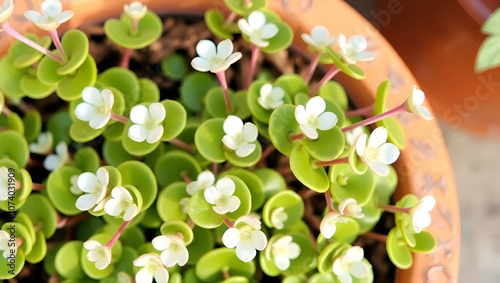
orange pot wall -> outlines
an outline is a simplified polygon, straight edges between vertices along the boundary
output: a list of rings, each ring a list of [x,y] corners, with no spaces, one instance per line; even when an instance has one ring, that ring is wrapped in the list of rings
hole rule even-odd
[[[413,72],[421,85],[433,107],[434,111],[446,122],[455,127],[465,128],[483,135],[500,138],[500,68],[478,74],[474,72],[475,57],[480,45],[486,36],[480,33],[480,25],[494,8],[500,6],[500,2],[492,0],[461,0],[417,1],[401,0],[402,12],[390,15],[390,20],[384,20],[385,24],[381,25],[381,31],[389,40]],[[380,14],[387,10],[388,4],[397,0],[376,0],[376,12]]]
[[[435,252],[429,255],[414,255],[414,266],[410,270],[397,272],[397,282],[413,283],[428,282],[458,282],[460,236],[458,200],[449,158],[438,125],[436,121],[426,122],[414,116],[405,114],[399,117],[406,134],[407,145],[396,165],[399,177],[399,186],[397,192],[397,199],[410,192],[420,197],[430,194],[436,198],[438,205],[432,212],[433,224],[428,230],[437,238],[438,246]],[[343,33],[347,35],[361,34],[369,37],[369,47],[376,56],[375,61],[359,64],[366,74],[366,80],[356,81],[340,74],[337,79],[343,84],[359,106],[366,106],[373,103],[375,91],[380,83],[390,78],[394,83],[388,98],[392,106],[398,105],[405,100],[415,82],[414,77],[386,40],[362,17],[343,1],[334,1],[290,0],[286,9],[281,1],[268,0],[269,8],[275,11],[295,29],[295,45],[300,49],[305,50],[305,45],[300,39],[300,34],[311,30],[313,26],[320,24],[325,26],[333,33]],[[75,12],[75,18],[63,26],[64,29],[77,27],[84,22],[92,22],[118,16],[122,12],[123,5],[132,1],[114,0],[80,0],[64,1],[65,6]],[[157,12],[200,12],[213,7],[224,8],[222,0],[181,0],[143,0],[144,3]],[[13,22],[13,26],[17,26],[26,31],[34,31],[35,27],[25,22]],[[15,13],[22,14],[27,4],[23,1],[16,1]],[[0,43],[0,52],[5,52],[8,42],[3,38]],[[39,7],[40,0],[32,0],[33,7]]]

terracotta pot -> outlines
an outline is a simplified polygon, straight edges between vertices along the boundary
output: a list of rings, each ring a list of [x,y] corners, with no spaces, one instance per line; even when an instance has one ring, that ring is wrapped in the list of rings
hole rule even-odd
[[[372,15],[383,33],[408,65],[421,85],[436,113],[446,122],[455,127],[465,128],[479,134],[500,138],[500,81],[500,68],[477,74],[474,71],[475,58],[480,45],[486,37],[480,31],[481,26],[489,14],[496,8],[500,6],[500,2],[493,0],[461,0],[423,1],[375,0],[376,8]],[[399,3],[398,9],[390,8],[393,2]]]
[[[435,252],[429,255],[414,255],[414,266],[408,271],[397,271],[397,282],[445,282],[443,278],[447,278],[451,282],[458,282],[460,234],[458,200],[449,158],[438,125],[436,121],[426,122],[411,115],[400,116],[406,134],[407,146],[396,165],[399,178],[399,183],[396,199],[410,192],[420,197],[431,193],[437,200],[437,207],[432,211],[433,224],[428,230],[437,238],[438,246]],[[275,11],[292,26],[295,32],[295,46],[304,52],[306,46],[300,39],[300,34],[311,30],[313,26],[320,24],[325,26],[333,33],[341,32],[348,35],[363,34],[369,37],[371,49],[376,53],[376,59],[372,62],[359,64],[368,77],[362,81],[356,81],[340,74],[337,79],[343,84],[358,106],[366,106],[373,103],[375,92],[379,84],[390,77],[396,80],[390,94],[389,100],[394,107],[405,100],[415,82],[410,72],[389,44],[367,21],[348,5],[342,1],[325,1],[312,6],[313,1],[290,1],[289,5],[283,6],[284,1],[269,1],[269,8]],[[85,22],[94,22],[117,16],[122,12],[123,6],[128,0],[74,0],[65,2],[66,8],[75,11],[75,17],[62,28],[75,28]],[[224,8],[222,0],[214,1],[186,0],[180,1],[142,0],[149,8],[158,12],[181,13],[201,13],[211,7]],[[15,15],[21,15],[29,7],[39,7],[41,0],[16,1]],[[21,16],[13,16],[12,25],[24,31],[36,31],[34,27],[22,20]],[[0,52],[5,52],[9,42],[4,36],[0,42]]]

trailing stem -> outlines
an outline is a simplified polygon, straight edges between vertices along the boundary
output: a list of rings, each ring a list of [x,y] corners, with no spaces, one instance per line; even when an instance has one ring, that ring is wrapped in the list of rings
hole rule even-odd
[[[179,139],[175,138],[168,141],[168,142],[188,152],[192,154],[194,153],[194,148],[190,145],[186,143]]]
[[[335,159],[330,161],[316,161],[315,164],[317,167],[328,166],[337,164],[341,164],[348,163],[348,157],[344,157],[344,158]]]
[[[309,83],[315,71],[319,61],[320,53],[316,53],[312,59],[309,66],[305,80],[306,84],[310,84]]]
[[[111,115],[110,119],[124,123],[125,123],[125,124],[129,122],[129,119],[123,116],[116,114],[112,112],[111,111]]]
[[[388,205],[380,204],[377,206],[387,212],[395,213],[397,212],[409,214],[410,208],[403,208],[392,205]]]
[[[304,138],[304,134],[303,133],[299,133],[297,134],[291,135],[289,138],[291,142],[298,140],[300,140]]]
[[[342,128],[342,132],[346,132],[356,128],[359,127],[369,125],[375,123],[379,121],[387,118],[394,115],[405,112],[405,105],[404,103],[399,106],[398,106],[393,109],[386,112],[366,119],[357,123],[348,126],[344,128]]]
[[[332,197],[329,189],[324,193],[328,209],[329,212],[331,212],[335,211],[333,205],[332,201]]]
[[[221,86],[222,87],[225,101],[227,111],[230,115],[232,113],[232,109],[230,99],[229,100],[228,88],[225,73],[224,71],[220,71],[222,72],[217,72],[216,74],[220,82]]]
[[[224,222],[228,228],[233,228],[234,226],[234,224],[229,218],[225,217],[224,220]]]
[[[356,116],[369,116],[373,115],[373,105],[371,105],[366,107],[348,111],[345,114],[347,118],[353,117]]]
[[[334,65],[332,65],[332,66],[330,69],[320,81],[319,83],[315,85],[313,89],[310,91],[309,96],[309,97],[313,97],[319,90],[322,86],[332,79],[340,70]]]
[[[387,239],[387,235],[385,235],[373,232],[368,232],[362,235],[368,238],[374,239],[381,242],[386,243]]]
[[[128,225],[133,219],[126,221],[124,221],[118,230],[112,238],[106,245],[111,249],[115,243],[119,238],[125,229]]]
[[[245,89],[248,89],[255,75],[256,66],[257,64],[257,60],[259,55],[260,49],[261,48],[257,46],[253,46],[252,49],[251,58],[251,62],[249,71],[245,87]]]
[[[48,31],[50,35],[55,46],[59,53],[62,58],[63,62],[64,63],[68,62],[68,59],[61,44],[58,34],[57,29],[53,29]]]

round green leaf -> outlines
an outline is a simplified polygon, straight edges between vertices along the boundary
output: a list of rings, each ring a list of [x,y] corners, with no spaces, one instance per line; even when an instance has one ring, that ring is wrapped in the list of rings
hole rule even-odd
[[[393,117],[389,117],[385,119],[377,122],[376,123],[377,127],[383,126],[387,129],[388,137],[388,142],[392,143],[397,146],[400,150],[404,150],[406,141],[405,139],[404,132],[402,127],[397,120]]]
[[[170,140],[178,136],[183,130],[186,124],[187,113],[183,106],[179,103],[175,101],[171,100],[164,100],[160,103],[162,103],[166,110],[166,114],[165,118],[163,122],[164,131],[161,140],[166,141]]]
[[[318,131],[318,138],[314,140],[308,139],[307,138],[303,140],[303,144],[306,149],[311,156],[315,159],[322,161],[328,161],[332,160],[336,158],[343,152],[345,143],[344,139],[344,135],[340,128],[335,125],[333,128],[327,131]]]
[[[71,241],[64,244],[57,252],[55,258],[55,268],[58,274],[62,276],[67,279],[82,279],[85,275],[80,260],[83,247],[83,241]]]
[[[174,81],[179,81],[183,79],[186,75],[188,71],[188,64],[184,55],[178,53],[174,53],[162,59],[161,64],[161,68],[166,77]]]
[[[357,174],[360,175],[364,174],[367,170],[368,168],[360,159],[358,154],[357,154],[355,146],[354,146],[350,148],[348,158],[348,163],[352,171]]]
[[[21,78],[20,83],[22,91],[29,97],[35,99],[42,99],[48,96],[53,93],[56,88],[56,84],[46,84],[42,82],[38,79],[36,75],[36,71],[33,67],[29,67],[25,75]]]
[[[69,134],[71,138],[72,139],[76,142],[78,142],[82,143],[90,141],[102,134],[105,129],[105,127],[98,129],[94,129],[89,126],[89,122],[87,122],[79,120],[75,120],[71,125],[69,130]]]
[[[102,134],[104,137],[106,141],[119,142],[121,143],[121,139],[123,135],[124,127],[125,129],[125,124],[120,122],[112,123],[113,121],[112,119],[105,128],[104,132]],[[120,146],[123,148],[123,145]],[[124,149],[123,150],[126,152]]]
[[[258,120],[254,117],[252,117],[252,122],[256,125],[260,135],[265,138],[265,139],[270,140],[268,125],[268,123],[265,123]]]
[[[43,55],[42,53],[23,43],[19,41],[15,41],[9,49],[9,56],[13,54],[13,67],[20,69],[25,68],[30,66],[41,59]],[[48,36],[44,36],[40,38],[34,34],[24,34],[24,36],[33,41],[37,43],[48,50],[52,42],[51,38]]]
[[[57,74],[61,65],[60,63],[45,55],[40,61],[38,65],[37,72],[37,78],[43,83],[49,85],[57,84],[64,80],[65,76]],[[0,60],[0,69],[4,70],[3,69],[3,65]],[[54,51],[53,54],[59,55],[58,51]],[[1,84],[1,79],[0,82]]]
[[[47,245],[45,236],[42,231],[37,231],[36,234],[36,238],[35,242],[31,251],[26,257],[26,261],[33,264],[37,263],[43,260],[47,252]]]
[[[300,248],[300,254],[297,258],[290,260],[290,265],[288,269],[284,271],[280,271],[274,264],[274,258],[272,254],[272,247],[273,243],[284,235],[278,234],[272,237],[269,242],[265,251],[260,253],[260,262],[263,269],[267,274],[271,275],[264,268],[264,266],[269,267],[273,267],[281,273],[288,276],[293,275],[298,275],[306,273],[314,267],[315,261],[315,250],[308,238],[300,234],[289,234],[293,238],[292,242],[298,244]],[[266,262],[266,265],[261,263]]]
[[[368,169],[364,174],[360,175],[357,174],[352,171],[348,164],[338,164],[333,166],[330,166],[329,177],[331,181],[331,193],[334,200],[339,203],[346,198],[354,198],[360,206],[364,205],[371,199],[375,187],[374,174]]]
[[[0,127],[13,130],[21,134],[22,135],[24,135],[25,130],[23,121],[18,114],[13,112],[7,116],[3,115],[0,116]]]
[[[291,105],[282,105],[273,111],[270,118],[269,123],[269,134],[272,142],[278,151],[285,155],[290,156],[292,149],[301,141],[290,141],[290,135],[300,132],[299,126],[295,119],[295,106]]]
[[[183,181],[183,175],[186,173],[191,180],[196,180],[198,174],[202,171],[200,166],[194,157],[187,153],[186,152],[174,150],[167,153],[161,156],[157,161],[154,170],[156,174],[158,182],[161,187],[165,187],[175,182],[179,181]]]
[[[264,189],[264,185],[260,178],[253,172],[245,169],[237,168],[233,168],[229,170],[222,172],[219,176],[220,178],[228,175],[232,175],[237,177],[241,179],[247,186],[250,191],[252,203],[251,211],[255,211],[261,207],[264,203],[265,198]]]
[[[435,238],[430,233],[425,231],[421,231],[421,232],[416,234],[415,236],[416,240],[416,245],[413,247],[409,247],[411,251],[421,253],[430,253],[436,248],[437,244]]]
[[[97,73],[96,63],[90,54],[85,57],[83,62],[76,70],[69,74],[65,76],[63,80],[58,84],[57,89],[57,95],[62,99],[66,101],[71,101],[80,98],[82,92],[85,87],[93,85],[96,81]]]
[[[378,202],[376,201],[377,197],[375,191],[372,198],[363,206],[361,207],[364,217],[356,220],[359,226],[359,234],[363,234],[368,232],[372,230],[376,225],[379,221],[382,214],[383,210],[378,207]]]
[[[159,193],[157,203],[157,210],[160,217],[163,221],[176,220],[185,220],[188,214],[184,212],[183,206],[180,201],[185,198],[190,198],[190,195],[186,191],[186,182],[175,182],[164,189]]]
[[[386,243],[386,247],[387,253],[392,263],[397,267],[401,269],[408,269],[412,266],[413,262],[413,257],[411,252],[406,243],[402,238],[402,236],[398,228],[396,227],[391,229],[387,237]]]
[[[247,262],[243,262],[237,258],[235,249],[223,248],[218,248],[207,253],[202,257],[201,257],[196,265],[196,274],[199,279],[208,282],[214,282],[223,280],[223,270],[227,270],[231,275],[235,276],[240,275],[249,278],[253,277],[255,270],[255,265],[254,261]]]
[[[131,107],[136,105],[139,101],[140,95],[140,90],[141,86],[137,77],[132,71],[119,67],[114,67],[108,69],[102,73],[98,77],[98,81],[102,83],[107,87],[113,87],[119,90],[123,94],[125,101],[126,109],[130,109]]]
[[[127,13],[122,13],[120,19],[110,19],[105,22],[104,26],[104,30],[108,38],[115,43],[120,46],[131,49],[140,49],[145,47],[158,40],[162,33],[163,27],[161,19],[154,12],[148,11],[143,18],[141,18],[138,24],[136,34],[132,34],[132,20]]]
[[[318,257],[318,269],[320,273],[332,273],[332,269],[334,257],[334,255],[351,247],[350,246],[349,244],[337,241],[330,244],[323,249],[320,253]]]
[[[55,262],[55,258],[56,254],[60,248],[64,243],[60,242],[59,242],[52,245],[54,246],[49,247],[48,251],[43,262],[44,269],[47,274],[52,275],[56,273]]]
[[[135,124],[131,121],[129,121],[125,126],[123,131],[122,134],[122,143],[123,147],[129,154],[137,156],[142,156],[150,153],[154,151],[158,146],[161,142],[161,140],[159,140],[153,143],[150,143],[145,140],[141,142],[137,142],[129,138],[128,135],[129,128]]]
[[[200,111],[203,107],[203,100],[208,90],[216,85],[212,75],[205,73],[196,72],[187,75],[182,81],[179,91],[180,93],[180,98],[183,104],[188,108],[193,111]]]
[[[269,82],[262,80],[257,80],[251,84],[246,97],[247,101],[248,107],[254,118],[262,122],[267,124],[274,109],[265,109],[258,103],[258,99],[260,96],[260,91],[263,86]],[[289,95],[284,95],[283,100],[284,104],[290,104],[291,102]]]
[[[304,203],[302,197],[293,191],[289,190],[285,190],[275,194],[266,202],[263,208],[262,215],[263,220],[267,227],[271,228],[275,227],[273,223],[273,212],[279,208],[283,208],[285,213],[287,214],[287,220],[283,222],[284,228],[288,227],[293,225],[300,220],[301,220],[304,214]]]
[[[23,249],[19,249],[16,254],[14,258],[15,258],[15,264],[13,264],[9,261],[12,259],[7,259],[1,255],[0,260],[0,264],[4,267],[0,269],[0,278],[3,279],[11,279],[18,275],[20,273],[24,266],[25,262],[25,257]]]
[[[157,194],[157,185],[154,173],[152,171],[147,165],[138,161],[127,161],[118,166],[117,168],[121,174],[122,178],[122,184],[125,185],[129,184],[137,188],[140,192],[142,196],[143,200],[143,205],[142,210],[149,208],[153,203],[156,198]]]
[[[72,119],[71,121],[70,114],[66,111],[61,111],[54,114],[49,120],[46,126],[48,131],[52,133],[53,141],[55,145],[62,141],[66,142],[66,145],[70,143],[69,131],[72,124]]]
[[[145,211],[143,219],[141,221],[140,225],[145,228],[156,229],[160,228],[164,221],[162,220],[158,214],[155,203]]]
[[[196,225],[193,229],[193,233],[194,237],[193,240],[187,247],[189,254],[188,264],[193,265],[197,263],[199,259],[207,253],[214,249],[215,244],[215,240],[212,231],[202,228]]]
[[[11,130],[8,130],[0,132],[0,158],[8,158],[16,162],[19,167],[22,168],[26,167],[30,154],[28,144],[25,138],[19,133],[15,131]]]
[[[245,5],[246,1],[242,0],[224,0],[224,2],[228,8],[237,14],[241,16],[246,16],[250,14],[252,12],[266,7],[266,0],[258,0],[248,1],[249,5]]]
[[[24,129],[24,135],[28,143],[29,142],[33,142],[37,140],[37,138],[41,131],[42,127],[42,119],[40,113],[37,111],[30,111],[23,117]]]
[[[300,93],[306,94],[309,93],[309,88],[307,84],[302,77],[297,74],[284,74],[277,78],[274,84],[274,86],[283,88],[285,92],[290,99],[290,100],[294,100],[295,96]]]
[[[30,218],[35,226],[39,226],[41,231],[45,234],[46,238],[50,238],[55,232],[57,228],[57,213],[50,201],[46,196],[39,194],[31,194],[27,199],[25,205],[18,212],[26,213]]]
[[[360,80],[364,79],[365,78],[365,74],[364,73],[358,66],[354,65],[347,65],[343,62],[341,58],[331,47],[327,47],[326,50],[327,53],[333,61],[334,65],[344,73],[349,76],[355,79]]]
[[[387,96],[390,90],[391,84],[390,80],[389,80],[382,82],[377,89],[375,100],[373,107],[373,111],[374,115],[379,115],[385,112],[386,110]]]
[[[162,235],[174,235],[178,233],[180,233],[183,235],[183,239],[186,245],[188,245],[192,242],[194,235],[192,230],[186,222],[178,220],[173,219],[168,221],[167,221],[161,226],[160,231]]]
[[[261,179],[263,183],[263,187],[265,195],[265,199],[269,199],[272,196],[279,192],[286,190],[287,186],[286,182],[282,175],[276,171],[272,169],[267,168],[263,168],[254,171],[255,174]]]
[[[61,40],[61,44],[68,59],[68,61],[57,70],[57,73],[62,76],[68,75],[77,70],[89,56],[89,42],[85,33],[81,31],[76,29],[72,29],[64,34]]]
[[[140,78],[139,80],[140,90],[139,101],[140,103],[147,102],[159,102],[160,96],[160,91],[158,86],[155,82],[150,79],[146,78]]]
[[[410,216],[407,213],[397,212],[396,211],[395,216],[396,225],[399,229],[404,239],[409,247],[413,247],[417,244],[415,236],[417,234],[413,227],[412,220]],[[405,208],[409,208],[415,206],[418,202],[418,198],[411,194],[407,194],[396,203],[397,207]]]
[[[239,30],[235,22],[226,24],[226,20],[223,14],[219,10],[215,9],[208,9],[204,15],[205,22],[208,28],[213,34],[222,39],[233,39],[232,30],[238,32]]]
[[[35,240],[34,236],[33,238],[30,232],[31,232],[33,228],[29,229],[24,225],[20,223],[14,222],[7,222],[3,224],[1,229],[4,231],[7,231],[9,235],[14,234],[16,240],[17,239],[21,239],[23,244],[19,245],[19,250],[23,250],[24,254],[29,254],[31,251],[35,241]]]
[[[351,244],[356,240],[359,234],[359,225],[357,221],[353,218],[349,217],[345,219],[347,223],[337,222],[336,225],[336,231],[334,235],[331,237],[336,241],[340,241]]]
[[[245,183],[240,179],[234,176],[225,176],[230,178],[235,183],[235,191],[233,195],[238,197],[240,199],[241,203],[239,207],[236,211],[222,215],[216,213],[213,209],[213,205],[207,202],[204,196],[204,190],[200,190],[193,194],[189,203],[189,215],[192,221],[197,225],[207,229],[215,228],[221,225],[226,217],[232,220],[234,220],[249,213],[251,208],[251,195],[249,190]]]
[[[0,88],[4,94],[8,97],[22,97],[26,94],[22,90],[21,86],[20,81],[27,71],[27,69],[18,69],[13,66],[11,56],[4,56],[0,61],[0,70],[2,74],[0,77]]]
[[[218,163],[223,163],[226,159],[225,152],[223,149],[222,137],[223,138],[225,134],[223,128],[224,118],[214,118],[209,120],[208,120],[201,124],[195,134],[195,144],[198,151],[202,156],[211,162]]]
[[[12,199],[5,200],[0,202],[0,210],[6,211],[19,210],[24,204],[32,191],[32,181],[29,172],[24,169],[19,169],[16,163],[9,159],[0,159],[0,166],[5,166],[6,168],[10,168],[14,169],[16,181],[21,181],[22,185],[21,189],[16,190],[12,201]]]
[[[121,142],[122,141],[110,141],[107,139],[105,139],[103,145],[102,151],[104,160],[109,164],[113,166],[117,166],[124,162],[135,159],[134,158],[134,157],[125,150]]]
[[[245,157],[240,157],[236,155],[236,151],[230,150],[232,151],[225,151],[224,153],[227,159],[232,165],[240,167],[249,167],[253,166],[258,163],[262,155],[262,148],[258,140],[255,141],[250,143],[251,144],[255,144],[256,146],[255,150],[249,155]]]
[[[80,168],[83,172],[96,172],[100,165],[100,158],[98,153],[91,147],[82,147],[75,153],[73,157],[73,161],[75,162],[76,167]]]
[[[213,117],[226,118],[229,114],[235,115],[239,117],[244,120],[250,116],[250,111],[247,104],[246,96],[246,92],[244,91],[233,92],[230,88],[228,91],[229,99],[231,104],[232,112],[230,113],[227,110],[223,91],[221,87],[214,87],[210,89],[206,95],[205,102],[205,106],[209,114]]]
[[[36,238],[36,233],[35,228],[31,220],[27,214],[23,213],[18,213],[15,218],[15,221],[18,223],[23,225],[28,231],[30,238],[33,239],[34,242]]]
[[[82,172],[79,168],[71,166],[64,166],[54,171],[49,175],[47,183],[47,193],[49,198],[54,205],[56,209],[66,215],[70,216],[80,214],[81,212],[75,205],[77,200],[79,196],[74,195],[70,190],[71,183],[70,181],[73,176],[79,176]]]
[[[293,173],[300,182],[310,189],[320,193],[324,193],[329,188],[330,184],[328,177],[324,168],[322,167],[318,167],[314,168],[312,164],[315,160],[312,160],[305,147],[301,144],[298,144],[292,151],[290,155],[290,167]]]
[[[347,95],[344,89],[341,84],[335,81],[329,81],[320,88],[318,94],[321,97],[334,103],[340,107],[344,112],[348,109],[349,104]]]

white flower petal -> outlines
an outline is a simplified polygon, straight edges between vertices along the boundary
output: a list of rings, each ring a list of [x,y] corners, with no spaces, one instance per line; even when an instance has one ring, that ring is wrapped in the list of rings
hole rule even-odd
[[[217,53],[215,44],[210,40],[200,40],[196,46],[196,51],[199,56],[208,59],[214,57]]]
[[[114,95],[111,90],[107,89],[105,89],[101,91],[101,95],[104,102],[110,109],[113,107],[114,103]]]
[[[108,215],[115,216],[119,215],[123,210],[123,208],[120,204],[120,200],[115,199],[111,199],[107,201],[104,206],[104,210]]]
[[[395,162],[398,158],[400,154],[400,152],[398,148],[393,144],[389,143],[385,143],[378,148],[379,155],[378,160],[379,161],[386,164],[391,164]]]
[[[216,200],[220,197],[220,194],[217,188],[213,186],[209,187],[204,190],[204,197],[207,202],[211,204],[215,204]]]
[[[212,67],[210,63],[206,58],[200,57],[195,57],[191,62],[191,66],[196,70],[201,72],[205,72],[210,71],[211,67]]]
[[[235,150],[238,148],[233,138],[229,135],[225,135],[222,140],[223,144],[230,149]]]
[[[57,0],[45,0],[41,5],[41,10],[43,14],[47,17],[55,17],[61,13],[62,11],[62,7],[61,3]]]
[[[102,167],[101,167],[97,170],[96,175],[95,175],[100,184],[106,186],[109,184],[109,173],[106,168]]]
[[[228,248],[233,248],[237,246],[239,242],[240,232],[238,229],[234,228],[229,228],[223,235],[222,240],[223,244]]]
[[[166,116],[166,111],[164,105],[160,103],[152,103],[149,107],[149,112],[151,117],[157,124],[162,123]]]
[[[128,131],[128,137],[134,141],[139,142],[143,142],[148,136],[148,131],[144,126],[135,124],[130,127]]]
[[[295,109],[295,113],[294,111],[296,121],[301,125],[305,125],[307,122],[307,114],[305,109],[304,106],[300,105],[298,105]]]
[[[77,183],[78,187],[83,191],[89,193],[93,193],[95,189],[99,184],[99,181],[97,177],[93,173],[89,172],[85,172],[81,174],[80,174],[78,178]]]
[[[332,128],[337,124],[338,120],[337,116],[334,113],[330,112],[325,112],[318,116],[317,121],[319,122],[318,129],[325,131],[329,130]]]
[[[311,45],[315,46],[316,42],[315,41],[311,35],[304,33],[300,35],[302,36],[301,37],[304,42],[310,45]]]
[[[307,114],[309,115],[313,115],[317,117],[325,111],[326,107],[326,103],[324,99],[318,96],[315,96],[308,101],[305,108]]]
[[[242,53],[240,52],[236,52],[232,54],[225,60],[226,69],[232,64],[236,62],[237,61],[242,58]]]
[[[89,121],[94,117],[98,114],[97,113],[95,107],[85,102],[81,102],[83,103],[78,104],[75,109],[74,112],[76,117],[80,120],[85,121]]]
[[[243,121],[238,117],[233,115],[229,115],[225,120],[223,124],[223,129],[226,134],[232,136],[234,136],[242,132],[243,128]]]
[[[222,41],[217,45],[217,56],[224,59],[228,58],[233,52],[233,44],[231,40],[227,39]]]
[[[382,126],[377,128],[372,132],[368,141],[368,146],[371,147],[377,148],[379,147],[387,141],[388,135],[387,131],[384,126],[383,128]]]
[[[301,125],[299,126],[301,130],[304,135],[311,139],[316,139],[318,138],[318,134],[315,128],[312,127],[308,125]]]
[[[256,126],[252,123],[249,122],[245,123],[243,127],[242,132],[245,138],[246,142],[250,143],[256,140],[258,136],[258,130]]]
[[[157,270],[155,274],[154,275],[155,281],[158,283],[167,283],[169,280],[169,274],[167,269],[163,268],[157,268]],[[142,283],[140,282],[135,282],[138,283]]]
[[[130,111],[130,118],[132,121],[133,122],[137,124],[145,124],[148,120],[150,116],[149,112],[147,107],[143,105],[137,105],[133,107],[132,107]]]
[[[268,23],[264,25],[261,30],[262,36],[262,38],[267,39],[273,38],[279,31],[279,29],[277,25],[273,23]]]
[[[262,48],[267,47],[269,45],[269,41],[265,40],[264,40],[259,37],[250,36],[250,41],[255,45]]]
[[[228,201],[227,208],[229,212],[233,212],[237,210],[241,204],[241,203],[240,199],[236,196],[232,196],[228,198]]]
[[[211,186],[215,183],[215,176],[211,171],[207,170],[205,170],[199,174],[197,178],[199,185],[203,187],[204,188]]]
[[[85,87],[83,91],[82,92],[82,99],[86,102],[92,105],[96,106],[101,105],[104,101],[100,91],[97,88],[88,86],[90,87]]]
[[[367,143],[368,135],[363,133],[357,138],[355,142],[356,150],[358,156],[363,156],[366,148]]]
[[[153,281],[153,276],[149,271],[147,268],[141,268],[137,273],[135,277],[135,281],[138,283],[152,283]]]
[[[239,259],[244,262],[248,262],[255,258],[256,254],[256,251],[254,247],[251,243],[240,242],[236,247],[236,254]]]
[[[266,18],[264,14],[262,12],[258,11],[253,11],[248,17],[248,22],[251,29],[254,30],[262,28],[265,24],[266,22]]]
[[[274,257],[274,263],[279,270],[284,271],[288,269],[290,265],[290,259],[284,255],[279,255],[281,256]]]
[[[300,255],[301,251],[301,250],[300,246],[296,243],[293,242],[288,245],[287,253],[287,257],[291,259],[295,259],[296,258]]]
[[[235,190],[235,185],[233,181],[228,177],[224,177],[217,182],[216,186],[220,194],[226,196],[231,196],[234,194]]]
[[[267,243],[267,239],[265,235],[262,231],[256,230],[252,232],[252,241],[253,245],[257,250],[261,251],[266,248]]]
[[[366,165],[376,174],[380,176],[386,176],[388,175],[390,171],[389,167],[385,164],[381,162],[377,161],[370,161],[362,158],[362,162],[364,160],[365,165]]]
[[[80,210],[85,211],[90,209],[96,204],[97,198],[97,197],[91,194],[84,194],[77,199],[76,203],[76,207]]]
[[[152,144],[160,140],[162,136],[164,131],[164,128],[161,124],[160,126],[158,126],[149,131],[147,138],[147,142],[151,144]]]
[[[315,26],[311,31],[312,38],[313,38],[315,42],[321,41],[325,41],[327,39],[328,35],[328,31],[325,27],[321,26]]]
[[[256,145],[254,144],[248,144],[241,146],[236,149],[236,152],[235,152],[238,157],[242,157],[243,158],[248,156],[256,149]]]
[[[355,262],[359,262],[363,259],[364,255],[364,251],[361,247],[357,246],[354,246],[348,250],[345,255],[345,258],[350,261]]]
[[[349,273],[345,272],[347,273],[342,273],[338,275],[337,275],[340,282],[343,283],[352,283],[352,278]]]
[[[111,114],[109,111],[107,114],[101,115],[97,115],[89,121],[89,126],[94,129],[99,129],[105,126],[108,122],[110,120]]]
[[[360,261],[358,262],[353,262],[351,266],[350,273],[354,276],[358,278],[362,278],[366,276],[367,275],[369,270],[368,269],[367,265],[364,262]]]
[[[365,38],[363,36],[359,35],[355,35],[349,38],[349,44],[354,48],[359,51],[362,51],[366,49],[367,47],[367,42]]]

